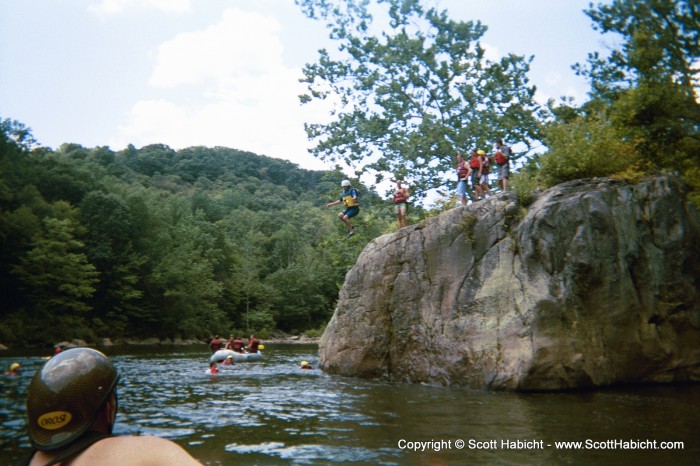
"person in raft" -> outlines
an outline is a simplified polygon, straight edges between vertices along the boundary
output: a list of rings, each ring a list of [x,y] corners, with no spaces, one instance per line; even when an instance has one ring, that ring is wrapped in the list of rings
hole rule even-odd
[[[355,234],[350,219],[359,213],[359,194],[357,190],[351,186],[350,180],[343,180],[341,184],[343,190],[338,200],[330,203],[326,204],[326,208],[343,203],[346,209],[338,214],[338,218],[344,223],[348,230],[346,237],[349,238]]]
[[[223,342],[217,334],[211,341],[209,346],[212,353],[214,353],[219,350],[223,348],[224,344]]]
[[[181,447],[170,440],[151,436],[113,436],[112,432],[117,414],[117,401],[116,388],[119,377],[117,370],[106,356],[97,350],[86,348],[66,349],[48,360],[34,375],[28,387],[27,402],[27,422],[29,439],[33,449],[19,464],[30,465],[69,464],[73,466],[98,465],[105,466],[120,465],[201,465]]]
[[[245,351],[245,344],[241,337],[236,336],[233,340],[231,347],[231,349],[235,352],[240,353],[244,353]]]
[[[247,349],[249,353],[257,353],[259,349],[260,341],[252,334],[251,333],[248,343]]]
[[[302,361],[300,364],[300,369],[304,370],[308,370],[313,369],[312,365],[308,362],[306,361]]]

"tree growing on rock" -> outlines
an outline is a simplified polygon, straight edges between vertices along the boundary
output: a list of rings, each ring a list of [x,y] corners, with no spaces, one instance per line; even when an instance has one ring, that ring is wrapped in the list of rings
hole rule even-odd
[[[545,132],[550,153],[542,159],[543,178],[549,179],[549,185],[569,179],[606,175],[621,171],[634,175],[662,169],[679,171],[693,188],[695,202],[700,204],[700,65],[700,22],[700,7],[695,0],[646,0],[634,1],[616,0],[606,4],[592,5],[585,13],[592,19],[594,28],[617,39],[608,56],[590,53],[586,64],[573,67],[579,74],[589,79],[591,100],[575,112],[560,112],[561,118]],[[606,151],[613,139],[620,150]],[[605,157],[606,161],[596,162],[593,157]]]

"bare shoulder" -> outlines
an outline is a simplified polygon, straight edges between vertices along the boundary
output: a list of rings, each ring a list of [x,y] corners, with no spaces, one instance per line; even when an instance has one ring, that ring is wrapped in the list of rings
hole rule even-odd
[[[72,465],[77,466],[85,464],[118,465],[150,465],[154,466],[163,465],[201,465],[193,457],[177,444],[169,440],[151,436],[117,436],[105,439],[93,445],[75,459]]]

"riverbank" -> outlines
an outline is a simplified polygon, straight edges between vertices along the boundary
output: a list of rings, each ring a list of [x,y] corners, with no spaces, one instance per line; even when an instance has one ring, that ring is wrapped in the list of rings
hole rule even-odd
[[[202,345],[207,346],[210,342],[198,339],[164,338],[151,337],[143,339],[132,339],[130,338],[113,340],[109,338],[103,338],[99,339],[95,342],[87,342],[80,339],[76,339],[69,341],[56,342],[52,347],[66,349],[80,347],[92,347],[103,348],[118,347],[141,346],[179,346]],[[264,339],[260,341],[264,344],[318,344],[321,338],[314,338],[303,335],[288,336],[290,337]],[[0,351],[11,349],[0,343]]]
[[[210,342],[196,339],[184,339],[177,338],[173,339],[167,338],[161,339],[153,337],[141,340],[135,339],[126,339],[113,342],[109,339],[104,339],[96,345],[105,347],[114,346],[155,346],[162,345],[166,346],[195,345],[201,344],[206,346]],[[266,344],[272,343],[283,344],[318,344],[321,338],[313,338],[302,335],[297,335],[281,338],[261,339],[261,343]]]

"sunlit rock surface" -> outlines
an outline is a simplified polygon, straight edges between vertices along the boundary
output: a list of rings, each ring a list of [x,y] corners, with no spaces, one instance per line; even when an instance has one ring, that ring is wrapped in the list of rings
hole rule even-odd
[[[700,381],[700,219],[695,208],[685,199],[684,186],[675,177],[659,177],[632,185],[607,179],[590,179],[565,183],[538,195],[533,203],[523,208],[512,193],[499,195],[474,205],[458,207],[426,221],[375,239],[368,245],[346,277],[336,310],[319,344],[321,368],[332,373],[407,382],[508,390],[554,390],[593,387],[619,383]]]

